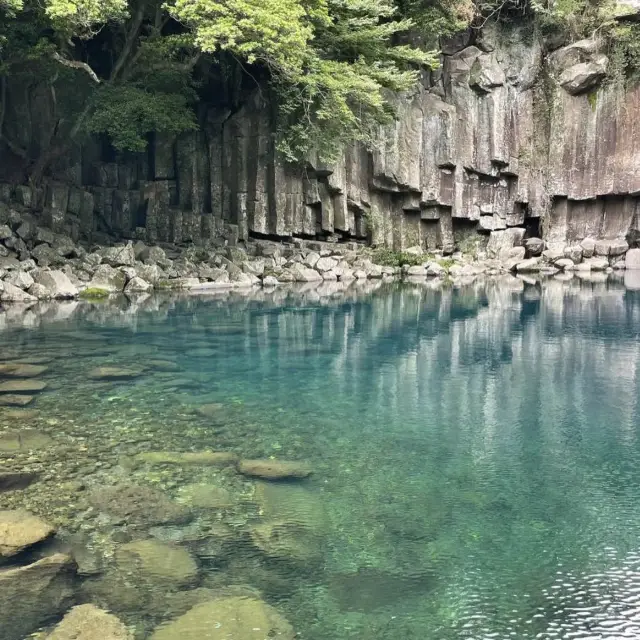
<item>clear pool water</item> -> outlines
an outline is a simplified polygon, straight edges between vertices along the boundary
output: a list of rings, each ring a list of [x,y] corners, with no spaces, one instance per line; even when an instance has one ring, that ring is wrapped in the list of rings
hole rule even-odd
[[[304,640],[612,639],[640,637],[640,375],[640,294],[614,282],[548,281],[542,285],[509,278],[454,287],[419,284],[385,284],[335,291],[327,287],[215,298],[154,298],[98,304],[76,303],[0,314],[0,356],[4,361],[41,364],[47,388],[24,408],[0,407],[0,467],[40,474],[29,487],[0,493],[1,508],[28,508],[58,526],[57,545],[68,545],[81,560],[75,586],[77,602],[94,602],[114,612],[143,639],[185,612],[190,606],[231,588],[250,590],[277,609]],[[304,461],[314,468],[311,478],[283,483],[263,482],[239,475],[233,467],[153,460],[145,453],[228,451],[243,457]],[[183,522],[146,521],[147,513],[120,515],[98,496],[104,487],[150,487],[190,513]],[[198,568],[187,580],[137,573],[139,566],[119,548],[149,538],[187,550]],[[136,373],[123,380],[95,379],[98,366],[120,367]],[[265,542],[258,532],[276,521],[282,534]]]

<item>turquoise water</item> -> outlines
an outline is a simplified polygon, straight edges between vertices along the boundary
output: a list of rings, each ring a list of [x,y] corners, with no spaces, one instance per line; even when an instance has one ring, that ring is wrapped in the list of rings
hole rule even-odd
[[[76,598],[111,609],[143,639],[189,607],[167,605],[169,596],[206,599],[233,585],[242,585],[275,607],[305,640],[467,639],[612,639],[640,637],[640,375],[640,294],[615,283],[549,282],[543,285],[507,279],[450,288],[389,284],[335,291],[329,288],[218,298],[152,298],[104,304],[77,303],[3,316],[0,349],[3,360],[41,363],[48,368],[37,378],[49,384],[26,408],[0,409],[0,465],[39,472],[39,480],[24,490],[0,493],[2,507],[24,506],[58,526],[58,541],[91,558],[76,580]],[[265,484],[237,473],[233,467],[152,462],[141,453],[200,451],[232,452],[241,457],[304,461],[314,468],[310,479]],[[135,563],[122,560],[119,547],[148,537],[185,548],[196,562],[197,574],[182,582],[137,576]],[[191,511],[189,523],[145,522],[146,515],[115,516],[97,496],[102,487],[149,486]],[[29,451],[2,449],[2,436],[19,430],[46,440]],[[96,366],[135,369],[135,377],[117,381],[94,380],[88,375]],[[255,532],[275,521],[283,534],[261,545]],[[193,497],[194,490],[224,492],[220,506]]]

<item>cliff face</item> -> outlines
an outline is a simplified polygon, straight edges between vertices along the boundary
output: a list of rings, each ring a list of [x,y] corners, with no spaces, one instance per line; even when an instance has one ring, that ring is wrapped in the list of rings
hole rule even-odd
[[[640,88],[623,89],[611,79],[615,71],[597,41],[582,41],[549,53],[534,37],[514,28],[487,26],[483,32],[463,35],[445,44],[442,69],[426,75],[414,95],[397,97],[398,121],[381,132],[379,148],[373,152],[351,146],[333,167],[312,162],[295,168],[281,163],[275,155],[269,107],[258,93],[236,113],[209,108],[201,131],[175,140],[151,139],[147,154],[112,157],[96,141],[86,145],[58,167],[53,179],[40,194],[25,186],[1,185],[0,196],[42,208],[46,223],[77,235],[104,229],[126,237],[137,235],[152,241],[200,241],[222,236],[245,239],[252,235],[360,240],[401,249],[416,245],[448,251],[465,239],[482,242],[490,233],[512,227],[525,228],[527,235],[542,235],[549,245],[566,245],[587,237],[632,240],[640,227]],[[25,105],[13,102],[5,120],[19,138]],[[46,95],[40,95],[36,116],[30,108],[30,119],[46,118]]]

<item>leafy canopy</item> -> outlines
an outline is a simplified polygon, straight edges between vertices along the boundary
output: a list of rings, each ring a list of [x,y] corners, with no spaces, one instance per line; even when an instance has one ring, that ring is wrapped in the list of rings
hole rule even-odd
[[[393,0],[0,0],[0,74],[10,75],[35,66],[44,70],[51,85],[74,74],[85,104],[76,114],[71,134],[88,131],[108,134],[116,148],[138,150],[144,148],[147,133],[154,131],[174,133],[195,128],[194,106],[198,98],[198,87],[224,59],[231,60],[249,74],[269,78],[277,110],[278,146],[289,160],[300,160],[313,152],[326,161],[334,158],[344,144],[356,140],[372,142],[380,125],[394,118],[388,91],[409,91],[418,79],[421,68],[437,65],[437,53],[409,43],[407,35],[414,27],[421,2],[437,2],[428,8],[439,15],[438,30],[446,31],[463,25],[458,14],[435,0],[406,0],[396,5]],[[430,31],[431,41],[440,34]],[[65,113],[65,123],[74,121]]]

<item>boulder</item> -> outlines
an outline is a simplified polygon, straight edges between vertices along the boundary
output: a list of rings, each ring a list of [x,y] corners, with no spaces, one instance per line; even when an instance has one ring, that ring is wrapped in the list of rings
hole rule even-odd
[[[260,599],[248,597],[230,597],[217,599],[197,605],[183,615],[168,624],[164,624],[157,628],[149,640],[230,640],[263,640],[267,638],[277,640],[294,640],[295,634],[291,625],[277,610]]]
[[[583,258],[589,258],[593,256],[595,252],[596,241],[592,238],[586,238],[581,241],[580,245],[583,250]]]
[[[608,57],[602,53],[593,57],[591,61],[579,63],[571,66],[563,71],[560,76],[559,81],[560,85],[571,95],[576,95],[584,93],[592,89],[596,86],[605,78],[608,65]]]
[[[5,302],[23,303],[36,302],[37,298],[14,285],[6,281],[1,283],[0,294],[0,301]]]
[[[130,292],[145,292],[149,291],[153,289],[153,285],[147,282],[140,277],[133,277],[126,285],[124,289],[125,293]]]
[[[314,268],[316,264],[320,259],[320,255],[316,252],[312,251],[305,256],[303,264],[310,268]]]
[[[146,264],[142,265],[138,264],[136,268],[137,275],[148,283],[155,284],[164,276],[157,264]]]
[[[34,281],[43,286],[49,291],[52,298],[61,299],[66,299],[75,298],[78,294],[78,289],[72,283],[64,272],[58,270],[54,271],[50,271],[42,269],[37,269],[32,272]]]
[[[4,280],[5,283],[8,283],[22,290],[26,291],[32,286],[34,282],[33,278],[28,272],[22,271],[16,271],[10,272]]]
[[[628,251],[626,255],[625,261],[627,270],[635,270],[640,269],[640,248],[633,248]]]
[[[525,231],[523,228],[514,227],[498,231],[492,231],[490,235],[486,250],[489,256],[499,258],[506,252],[516,246],[521,246]]]
[[[110,293],[123,291],[126,281],[126,277],[124,273],[106,264],[101,264],[96,267],[91,280],[87,285],[87,289],[92,290],[101,290]]]
[[[516,271],[519,273],[528,273],[539,272],[541,266],[539,258],[530,258],[516,264]]]
[[[155,246],[149,247],[143,247],[141,251],[138,253],[137,258],[148,264],[154,264],[163,263],[167,261],[167,257],[165,251],[161,247]]]
[[[598,257],[593,258],[589,259],[588,263],[592,271],[602,271],[606,270],[609,266],[609,262],[606,258]]]
[[[292,478],[305,478],[312,474],[312,468],[307,464],[303,462],[265,459],[255,459],[253,460],[241,460],[238,464],[238,471],[244,475],[274,480]]]
[[[607,256],[610,254],[611,244],[611,240],[602,239],[604,240],[599,240],[595,242],[595,252],[594,252],[596,256]]]
[[[569,258],[562,258],[555,261],[554,265],[559,269],[566,270],[572,270],[576,264]]]
[[[327,257],[321,257],[316,263],[314,269],[321,273],[333,270],[337,266],[338,262],[335,258]]]
[[[123,246],[108,247],[103,249],[99,252],[102,258],[102,262],[113,267],[124,266],[135,266],[136,258],[133,246],[130,242]]]
[[[40,542],[53,535],[56,531],[51,525],[40,518],[24,510],[1,510],[0,515],[0,559],[10,557],[19,553],[23,550]]]
[[[47,244],[41,244],[33,248],[31,252],[32,257],[40,267],[57,266],[64,264],[65,261],[63,257],[58,254],[58,252]]]
[[[406,268],[406,274],[409,276],[422,276],[422,277],[427,275],[427,268],[423,265],[413,265],[415,266],[410,266]]]
[[[581,262],[583,255],[583,248],[579,245],[572,245],[564,248],[563,252],[564,258],[568,258],[575,264]]]
[[[73,581],[75,573],[75,564],[70,556],[63,554],[55,554],[28,565],[0,570],[0,626],[2,640],[22,640],[43,625],[59,616],[69,608],[73,600]]]
[[[183,587],[196,581],[198,574],[198,567],[194,559],[187,550],[177,546],[164,543],[154,539],[138,540],[121,546],[116,552],[116,561],[121,570],[152,580],[158,580],[163,587]]]
[[[619,256],[624,254],[628,251],[629,247],[628,243],[623,239],[610,240],[609,253],[610,256]]]
[[[51,298],[51,294],[49,290],[44,286],[38,283],[35,283],[28,289],[28,293],[33,296],[39,300],[47,300]]]
[[[534,238],[529,238],[525,241],[525,245],[526,253],[531,257],[536,257],[542,254],[542,252],[544,249],[544,242],[541,238],[533,237]]]
[[[280,284],[277,278],[269,275],[270,276],[265,276],[262,281],[263,288],[264,287],[274,287]]]
[[[433,276],[438,277],[445,276],[448,271],[437,262],[433,262],[429,264],[429,265],[426,271],[427,276]]]
[[[91,604],[83,604],[74,607],[65,615],[63,619],[55,628],[52,633],[47,636],[45,640],[133,640],[133,636],[117,617]]]
[[[293,276],[295,282],[309,282],[322,281],[322,277],[320,273],[314,269],[309,268],[299,263],[295,263],[288,268],[288,272]]]

